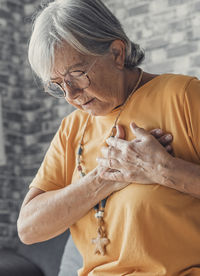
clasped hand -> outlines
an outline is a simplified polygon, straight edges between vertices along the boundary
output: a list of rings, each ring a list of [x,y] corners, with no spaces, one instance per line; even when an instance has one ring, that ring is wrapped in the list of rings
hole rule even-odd
[[[155,183],[159,183],[159,176],[162,172],[162,169],[166,167],[171,158],[174,158],[169,154],[172,152],[172,148],[170,144],[172,140],[172,136],[168,134],[165,135],[160,129],[155,129],[149,133],[142,128],[139,128],[135,123],[131,123],[130,126],[132,132],[136,138],[130,141],[124,140],[125,134],[122,126],[117,125],[117,135],[113,138],[111,137],[106,140],[108,147],[103,147],[102,150],[103,158],[96,158],[100,167],[100,175],[103,179],[123,182],[148,184]]]

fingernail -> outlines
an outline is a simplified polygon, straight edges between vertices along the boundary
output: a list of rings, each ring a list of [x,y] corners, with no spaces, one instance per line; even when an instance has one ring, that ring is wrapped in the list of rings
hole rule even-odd
[[[162,130],[161,129],[157,129],[156,132],[157,136],[158,135],[162,133]]]
[[[169,135],[165,136],[165,139],[168,141],[172,140],[172,135],[168,134]]]

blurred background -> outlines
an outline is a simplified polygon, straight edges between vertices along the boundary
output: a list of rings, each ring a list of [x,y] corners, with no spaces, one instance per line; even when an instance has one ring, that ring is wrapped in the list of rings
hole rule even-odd
[[[27,59],[27,47],[31,31],[32,16],[39,8],[41,0],[0,0],[0,248],[8,248],[17,249],[20,243],[16,231],[16,222],[22,201],[28,190],[28,186],[37,171],[52,138],[56,131],[63,117],[74,110],[64,101],[55,99],[43,93],[42,87],[30,69]],[[103,0],[121,21],[130,38],[135,42],[141,45],[146,52],[146,58],[141,68],[152,73],[176,73],[194,75],[200,78],[200,0]]]

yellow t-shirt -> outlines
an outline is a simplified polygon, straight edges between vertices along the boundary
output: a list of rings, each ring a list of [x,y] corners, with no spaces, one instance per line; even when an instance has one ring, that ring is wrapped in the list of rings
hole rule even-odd
[[[94,216],[95,210],[91,210],[70,228],[74,240],[83,258],[83,267],[79,272],[80,276],[92,275],[103,276],[119,275],[158,276],[164,275],[171,276],[200,276],[200,200],[188,195],[157,184],[146,185],[138,184],[131,184],[122,190],[114,193],[107,200],[105,211],[105,221],[107,233],[110,243],[106,248],[107,252],[105,256],[94,255],[94,246],[91,242],[92,238],[96,237],[96,220]],[[134,138],[129,127],[130,122],[134,121],[137,125],[148,130],[158,127],[173,134],[173,147],[175,156],[195,163],[200,165],[200,81],[195,78],[179,75],[163,74],[146,83],[134,93],[120,117],[118,123],[125,127],[127,141]],[[40,169],[30,186],[37,187],[45,191],[59,189],[74,182],[79,176],[76,163],[78,146],[88,114],[83,111],[77,110],[64,119],[52,142]],[[88,172],[97,166],[96,157],[101,156],[100,149],[105,144],[105,140],[110,134],[111,128],[119,110],[118,109],[105,116],[95,116],[90,118],[84,137],[84,149],[83,154],[84,166]]]

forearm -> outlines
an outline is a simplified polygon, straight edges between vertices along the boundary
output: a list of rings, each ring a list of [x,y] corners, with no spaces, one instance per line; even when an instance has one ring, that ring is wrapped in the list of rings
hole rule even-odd
[[[100,180],[95,170],[92,174],[81,179],[75,183],[59,190],[46,192],[39,195],[34,198],[21,209],[18,221],[18,229],[19,235],[22,241],[27,244],[30,244],[50,239],[62,233],[74,223],[82,217],[96,204],[102,199],[109,195],[112,191],[110,185],[106,185],[107,182]]]
[[[200,198],[200,165],[195,164],[181,159],[172,157],[167,161],[166,165],[159,168],[159,172],[157,175],[159,176],[159,180],[157,182],[161,184],[170,188],[172,188],[184,193],[188,194],[197,198]]]

